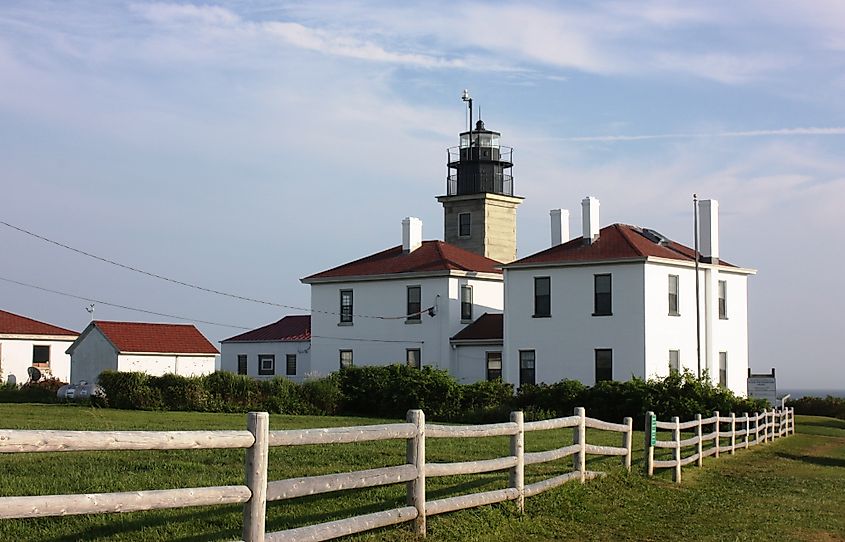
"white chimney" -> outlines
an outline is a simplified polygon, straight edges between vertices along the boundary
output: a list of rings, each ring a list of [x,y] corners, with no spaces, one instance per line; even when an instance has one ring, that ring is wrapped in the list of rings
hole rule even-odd
[[[408,253],[412,252],[420,247],[422,243],[422,222],[419,218],[413,217],[406,217],[402,222],[402,242],[403,252]]]
[[[588,244],[590,244],[598,239],[600,227],[599,224],[599,208],[600,204],[598,198],[589,196],[582,200],[582,215],[583,237]]]
[[[718,261],[719,257],[719,236],[718,213],[718,201],[710,199],[699,201],[700,234],[700,250],[703,258],[708,258],[712,261]]]
[[[557,246],[568,241],[570,233],[569,230],[569,211],[564,209],[550,209],[551,235],[551,247]]]

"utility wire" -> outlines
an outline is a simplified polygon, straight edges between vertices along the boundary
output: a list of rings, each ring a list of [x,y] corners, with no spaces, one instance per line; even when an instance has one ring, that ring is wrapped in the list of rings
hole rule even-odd
[[[164,313],[158,312],[112,303],[89,297],[72,294],[36,285],[23,282],[0,276],[0,281],[6,282],[76,299],[137,312],[166,317],[187,321],[200,323],[243,330],[251,330],[251,328],[235,325],[202,320]],[[424,344],[424,341],[410,340],[373,339],[352,337],[339,337],[315,335],[311,335],[312,338],[317,338],[342,341],[354,341],[380,343],[401,343]]]
[[[128,270],[171,283],[222,296],[255,303],[306,312],[334,315],[339,315],[342,313],[317,310],[272,302],[226,292],[197,285],[168,277],[131,266],[81,250],[38,234],[0,219],[1,224],[19,232],[71,251],[84,256]],[[435,307],[429,307],[413,313],[393,316],[354,314],[351,316],[384,320],[398,320],[425,313]]]
[[[47,288],[15,280],[0,276],[0,280],[11,283],[63,296],[113,307],[159,316],[172,318],[187,321],[202,323],[217,326],[247,330],[251,328],[229,324],[190,318],[181,316],[147,310],[113,303],[89,297],[81,296]]]

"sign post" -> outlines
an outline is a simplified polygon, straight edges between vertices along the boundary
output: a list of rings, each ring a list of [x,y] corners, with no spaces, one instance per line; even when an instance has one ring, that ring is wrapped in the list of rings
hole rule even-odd
[[[646,476],[653,476],[654,448],[656,443],[657,423],[656,417],[652,411],[646,413],[644,430],[646,459],[645,464]]]

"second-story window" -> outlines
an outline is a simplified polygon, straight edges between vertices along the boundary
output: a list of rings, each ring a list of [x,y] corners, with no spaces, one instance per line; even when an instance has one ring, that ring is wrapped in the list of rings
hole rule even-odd
[[[459,225],[458,229],[458,233],[459,237],[470,237],[471,233],[471,213],[459,213],[458,218]]]
[[[534,317],[551,317],[551,292],[550,277],[534,277]]]
[[[463,285],[461,288],[461,320],[466,321],[471,321],[473,317],[473,310],[472,287],[468,285]]]
[[[340,290],[340,323],[353,323],[353,291],[351,290]]]
[[[407,286],[407,295],[406,320],[417,322],[421,320],[421,286]]]
[[[727,282],[721,279],[718,283],[718,311],[720,319],[727,319]]]
[[[612,315],[612,283],[610,274],[598,274],[594,276],[594,316],[601,316]]]
[[[669,316],[679,316],[679,275],[668,275],[668,298]]]

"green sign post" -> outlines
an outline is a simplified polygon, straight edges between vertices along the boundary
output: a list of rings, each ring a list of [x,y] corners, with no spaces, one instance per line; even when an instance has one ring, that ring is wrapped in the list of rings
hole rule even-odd
[[[650,424],[650,444],[652,447],[656,445],[657,425],[656,415],[651,415],[649,420]]]

